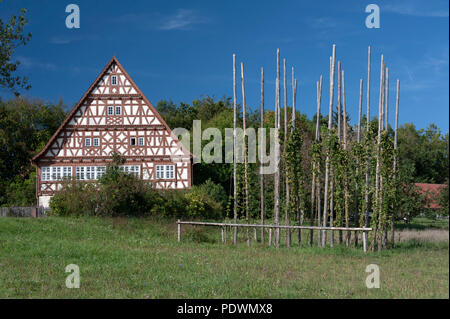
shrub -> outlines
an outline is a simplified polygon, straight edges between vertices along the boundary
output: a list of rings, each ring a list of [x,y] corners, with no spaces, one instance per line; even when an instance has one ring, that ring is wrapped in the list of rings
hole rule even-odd
[[[97,199],[98,191],[94,185],[85,183],[78,181],[68,181],[63,183],[63,188],[53,196],[50,202],[51,214],[60,216],[77,215],[91,215],[95,214],[97,203]]]
[[[202,185],[198,187],[192,187],[190,191],[186,193],[186,199],[188,200],[188,204],[186,208],[186,216],[190,218],[205,218],[212,219],[222,217],[222,208],[221,204],[214,200],[209,194],[207,188]]]

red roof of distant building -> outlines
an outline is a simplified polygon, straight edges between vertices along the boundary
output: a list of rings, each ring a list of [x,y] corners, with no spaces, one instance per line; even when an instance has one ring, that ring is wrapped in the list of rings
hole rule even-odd
[[[434,209],[440,209],[441,207],[439,204],[438,200],[438,196],[440,193],[441,189],[442,189],[447,185],[443,184],[437,184],[419,183],[415,183],[415,185],[422,194],[428,193],[429,204],[428,207]]]

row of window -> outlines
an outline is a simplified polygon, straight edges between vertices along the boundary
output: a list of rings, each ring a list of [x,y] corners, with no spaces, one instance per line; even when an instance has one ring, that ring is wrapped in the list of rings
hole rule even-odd
[[[96,138],[85,138],[84,141],[84,145],[87,147],[92,147],[90,146],[96,147],[100,146],[100,139],[95,137]],[[140,146],[144,146],[144,137],[130,137],[129,144],[131,146],[136,146],[136,145]]]
[[[71,179],[72,177],[72,167],[43,167],[41,171],[41,180],[44,181],[48,181],[66,179]]]
[[[72,166],[59,166],[57,167],[42,167],[41,172],[41,181],[53,181],[72,178]],[[77,180],[94,180],[98,179],[107,172],[105,166],[77,166],[75,172],[75,176]],[[156,165],[156,179],[174,179],[175,169],[175,165]],[[120,171],[128,173],[138,177],[140,176],[140,166],[134,165],[119,166]]]

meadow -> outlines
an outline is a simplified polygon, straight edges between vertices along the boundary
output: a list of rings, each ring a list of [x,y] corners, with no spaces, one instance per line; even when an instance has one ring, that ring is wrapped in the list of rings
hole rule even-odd
[[[177,242],[175,221],[144,218],[51,217],[36,218],[0,218],[0,298],[277,298],[449,298],[449,257],[448,222],[431,226],[421,221],[404,226],[402,231],[420,233],[432,229],[440,232],[438,236],[402,236],[394,249],[364,254],[362,249],[341,247],[324,248],[301,246],[273,248],[255,242],[248,248],[242,232],[239,245],[233,246],[229,239],[225,245],[221,243],[220,229],[215,228],[183,227],[182,242]],[[69,264],[76,264],[80,267],[81,285],[79,289],[68,289],[65,285],[66,276],[65,267]],[[380,288],[368,289],[365,284],[367,274],[365,270],[368,264],[377,264],[380,269]]]

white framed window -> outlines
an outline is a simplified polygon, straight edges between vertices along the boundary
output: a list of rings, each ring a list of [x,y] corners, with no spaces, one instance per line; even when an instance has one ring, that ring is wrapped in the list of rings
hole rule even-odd
[[[100,179],[106,172],[106,167],[104,166],[97,166],[96,169],[96,179]]]
[[[121,115],[121,106],[116,106],[115,109],[115,115]]]
[[[93,138],[93,146],[99,146],[99,138]]]
[[[41,170],[41,180],[44,181],[54,181],[61,180],[64,178],[69,178],[69,180],[72,176],[72,167],[68,166],[54,166],[52,167],[42,167]]]
[[[156,179],[174,179],[175,177],[175,166],[173,165],[156,165]]]
[[[144,146],[144,137],[139,137],[138,140],[138,145],[140,146]]]
[[[79,166],[77,166],[76,169],[76,179],[79,180],[84,180],[85,178],[85,167]]]
[[[85,167],[86,174],[85,175],[85,179],[87,180],[91,180],[95,179],[95,175],[96,167],[92,166],[87,166],[89,167]]]
[[[166,165],[166,179],[173,179],[174,177],[174,165]]]
[[[128,166],[120,166],[119,169],[121,171],[130,174],[134,175],[135,177],[139,177],[140,175],[140,166],[136,165],[130,165]]]
[[[91,145],[91,138],[85,138],[85,145],[86,147],[90,147]]]
[[[51,167],[51,180],[60,180],[61,178],[61,167]]]
[[[117,76],[115,75],[114,74],[111,78],[111,85],[117,85]]]
[[[161,165],[157,165],[156,168],[156,179],[161,179],[163,175],[163,166]]]
[[[51,179],[50,167],[42,167],[41,170],[41,180],[44,181],[50,181]]]
[[[130,146],[136,146],[136,137],[130,137]]]
[[[71,179],[72,177],[72,167],[63,167],[63,178],[66,179]]]
[[[108,106],[107,109],[107,114],[110,115],[114,115],[114,106]]]

